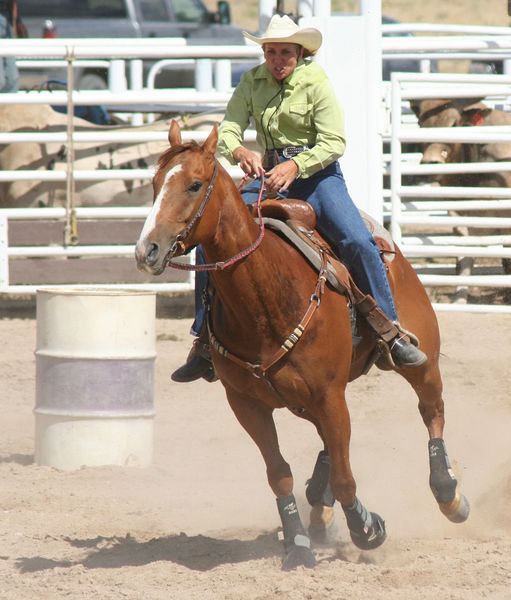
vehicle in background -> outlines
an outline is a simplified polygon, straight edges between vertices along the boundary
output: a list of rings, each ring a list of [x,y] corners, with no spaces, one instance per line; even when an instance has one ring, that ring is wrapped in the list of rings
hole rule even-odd
[[[219,0],[217,12],[210,12],[201,0],[43,0],[19,0],[20,10],[31,38],[51,37],[70,38],[121,38],[166,37],[185,38],[188,45],[234,45],[245,44],[241,28],[231,24],[229,3],[225,0]],[[189,62],[164,70],[156,79],[155,87],[194,87],[194,67]],[[107,70],[99,68],[87,68],[75,70],[76,89],[103,89],[107,87]],[[27,89],[43,84],[47,79],[65,79],[65,70],[53,70],[21,72],[21,87]],[[234,77],[239,77],[239,70],[233,69]]]

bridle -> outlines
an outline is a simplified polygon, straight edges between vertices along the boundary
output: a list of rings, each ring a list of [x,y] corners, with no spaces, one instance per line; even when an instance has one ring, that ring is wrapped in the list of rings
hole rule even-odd
[[[178,249],[184,252],[185,248],[183,242],[189,235],[197,223],[202,217],[211,195],[218,172],[218,166],[215,160],[213,173],[203,198],[195,214],[182,231],[177,235],[175,240],[168,253],[173,255]],[[170,264],[170,261],[166,264]]]
[[[165,266],[169,266],[180,270],[193,271],[202,271],[223,270],[238,262],[256,250],[261,243],[264,237],[264,224],[261,214],[261,208],[260,206],[264,189],[264,177],[261,177],[261,185],[259,194],[256,205],[259,224],[259,233],[257,239],[249,246],[235,255],[224,261],[220,261],[213,263],[207,263],[198,265],[175,262],[171,259],[165,260]],[[194,228],[202,217],[209,201],[215,184],[218,172],[218,163],[215,159],[213,172],[204,196],[195,214],[186,226],[177,236],[173,244],[168,253],[168,256],[174,256],[178,249],[183,254],[185,250],[184,242]],[[247,178],[243,178],[240,188],[245,184]]]

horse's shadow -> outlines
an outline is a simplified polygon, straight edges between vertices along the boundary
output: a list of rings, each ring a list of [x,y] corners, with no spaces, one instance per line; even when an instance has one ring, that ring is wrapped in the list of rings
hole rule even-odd
[[[148,541],[138,541],[128,533],[125,537],[99,537],[88,539],[63,538],[69,545],[90,550],[85,557],[77,560],[56,560],[39,556],[18,558],[15,565],[20,573],[43,571],[58,568],[69,568],[80,564],[87,569],[104,568],[118,568],[126,566],[140,566],[159,561],[169,561],[196,571],[207,571],[220,565],[281,556],[282,550],[276,532],[268,532],[250,540],[228,539],[219,539],[201,535],[189,536],[184,533],[152,539]]]

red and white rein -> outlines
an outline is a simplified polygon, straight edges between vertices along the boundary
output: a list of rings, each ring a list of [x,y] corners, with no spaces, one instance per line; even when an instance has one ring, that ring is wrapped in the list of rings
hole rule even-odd
[[[170,259],[166,262],[166,266],[187,271],[201,271],[223,270],[238,262],[256,250],[263,240],[265,230],[260,207],[264,190],[264,177],[261,177],[261,184],[256,206],[260,229],[257,239],[249,246],[240,252],[225,261],[219,261],[214,263],[196,264],[189,264],[176,262]],[[199,208],[187,227],[177,236],[173,249],[185,239],[202,216],[210,197],[213,188],[217,173],[217,163],[203,200]],[[240,191],[250,177],[245,176],[238,187]]]

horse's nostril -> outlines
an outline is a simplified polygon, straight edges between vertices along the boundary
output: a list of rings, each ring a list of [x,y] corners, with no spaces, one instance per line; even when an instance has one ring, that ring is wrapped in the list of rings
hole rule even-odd
[[[159,245],[155,243],[151,243],[149,246],[147,253],[147,261],[149,264],[153,264],[157,261],[159,253]]]

